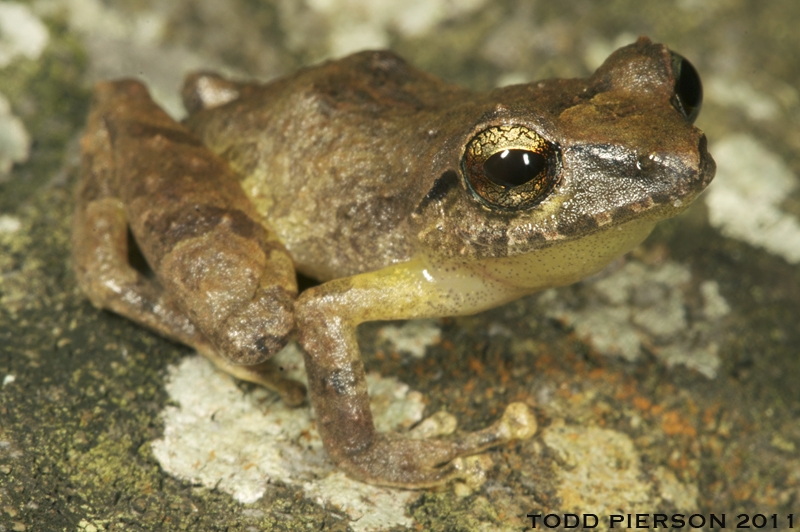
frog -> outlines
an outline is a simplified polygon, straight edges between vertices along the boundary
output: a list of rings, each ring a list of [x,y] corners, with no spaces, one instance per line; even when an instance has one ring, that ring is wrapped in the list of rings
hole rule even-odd
[[[99,82],[95,87],[86,131],[81,141],[82,159],[72,236],[73,261],[77,282],[91,303],[195,349],[232,376],[274,389],[288,405],[299,406],[309,399],[326,455],[351,478],[373,484],[412,489],[433,487],[466,477],[474,457],[499,444],[532,437],[536,430],[535,405],[513,401],[493,425],[455,436],[450,429],[423,437],[375,430],[356,329],[363,322],[471,315],[552,287],[568,285],[594,274],[641,243],[657,222],[682,213],[712,180],[716,169],[703,132],[693,125],[702,104],[702,84],[695,68],[681,55],[644,37],[614,52],[587,78],[552,79],[474,92],[417,69],[390,51],[366,51],[298,70],[295,74],[267,82],[232,80],[211,72],[190,73],[181,92],[188,116],[179,123],[153,102],[144,84],[132,79]],[[302,348],[308,387],[286,377],[271,357],[294,338]],[[298,277],[313,279],[317,283],[298,291]]]

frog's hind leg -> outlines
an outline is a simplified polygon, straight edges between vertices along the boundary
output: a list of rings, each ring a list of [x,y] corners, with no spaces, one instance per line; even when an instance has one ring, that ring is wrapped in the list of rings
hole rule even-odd
[[[115,168],[110,139],[101,110],[93,106],[86,133],[82,140],[82,179],[76,193],[76,210],[73,221],[72,244],[72,262],[79,286],[97,308],[107,309],[139,323],[163,335],[190,345],[202,343],[202,337],[186,316],[166,297],[165,292],[154,278],[147,276],[131,265],[129,258],[129,227],[123,204],[116,196],[114,188]]]
[[[117,199],[104,198],[86,202],[80,202],[73,229],[73,262],[79,285],[95,307],[112,311],[176,341],[193,347],[223,371],[239,379],[256,383],[278,392],[286,403],[293,407],[305,401],[305,387],[300,383],[285,377],[271,360],[253,365],[237,365],[222,357],[171,299],[165,296],[165,292],[155,279],[146,275],[130,264],[128,230],[124,212]],[[85,193],[83,186],[78,195]]]
[[[240,379],[256,383],[277,391],[289,405],[301,404],[305,397],[305,389],[302,384],[284,377],[270,361],[247,365],[233,363],[221,355],[153,275],[149,275],[131,264],[131,246],[129,223],[123,202],[116,196],[117,169],[103,106],[95,105],[90,116],[86,134],[82,140],[82,180],[77,191],[76,211],[73,226],[73,264],[78,283],[94,306],[114,312],[170,338],[193,347],[224,371]]]

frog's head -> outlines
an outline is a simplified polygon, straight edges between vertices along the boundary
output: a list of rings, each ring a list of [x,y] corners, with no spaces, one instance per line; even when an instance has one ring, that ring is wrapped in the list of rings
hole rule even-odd
[[[683,57],[644,38],[615,52],[587,79],[553,80],[501,88],[479,96],[477,104],[462,106],[477,117],[468,130],[453,134],[454,139],[433,165],[436,178],[412,218],[421,243],[430,255],[476,259],[513,257],[574,241],[637,226],[637,234],[621,247],[631,248],[647,235],[656,221],[679,214],[700,194],[714,176],[715,164],[707,150],[705,134],[692,125],[700,109],[702,90],[697,72]]]

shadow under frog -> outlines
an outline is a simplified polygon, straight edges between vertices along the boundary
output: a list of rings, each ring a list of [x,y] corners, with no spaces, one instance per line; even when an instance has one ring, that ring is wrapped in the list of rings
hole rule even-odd
[[[268,359],[295,335],[304,349],[310,399],[324,445],[331,458],[353,478],[376,484],[416,488],[435,485],[468,474],[465,457],[511,439],[531,437],[537,427],[529,407],[515,402],[493,426],[451,439],[413,439],[375,432],[355,330],[360,322],[472,314],[549,287],[572,283],[594,273],[641,242],[657,222],[685,210],[713,178],[715,167],[702,132],[692,125],[702,101],[699,77],[686,59],[644,38],[615,52],[587,79],[549,80],[473,93],[421,72],[389,52],[362,52],[265,84],[231,82],[212,74],[195,74],[187,80],[183,95],[190,117],[180,125],[153,103],[142,83],[128,80],[98,83],[82,147],[83,159],[73,237],[74,263],[80,285],[95,306],[110,310],[195,348],[232,375],[273,388],[291,405],[303,403],[305,387],[282,376]],[[129,233],[155,275],[147,277],[129,263]],[[297,295],[296,272],[318,279],[322,283]]]

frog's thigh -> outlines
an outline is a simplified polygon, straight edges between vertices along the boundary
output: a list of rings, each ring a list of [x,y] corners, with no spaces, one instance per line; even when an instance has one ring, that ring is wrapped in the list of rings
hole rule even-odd
[[[196,348],[223,370],[237,377],[277,390],[288,404],[299,404],[305,398],[305,388],[299,383],[287,379],[270,362],[254,361],[250,364],[237,364],[221,354],[207,334],[200,330],[175,297],[176,293],[155,278],[143,275],[128,262],[128,241],[130,201],[127,206],[117,197],[119,184],[137,189],[146,189],[137,184],[163,173],[162,168],[178,168],[187,164],[186,158],[176,160],[170,150],[186,136],[181,127],[154,105],[140,83],[124,82],[98,84],[86,133],[82,141],[82,178],[76,197],[77,208],[73,226],[73,261],[79,284],[95,306],[113,311],[164,335]],[[139,202],[154,205],[157,213],[165,201],[156,197],[163,192],[151,186],[151,197]],[[143,176],[135,171],[138,155],[156,168]],[[274,273],[280,282],[291,273],[290,285],[295,281],[290,265]],[[275,281],[268,271],[261,275],[262,282],[268,286]],[[162,262],[163,256],[153,255],[152,250],[147,259],[150,264]],[[163,153],[152,153],[152,145],[163,147]],[[198,164],[197,158],[190,158],[187,165]],[[145,233],[151,240],[160,236]],[[263,310],[256,300],[256,311]],[[290,314],[284,321],[294,322]],[[162,182],[169,184],[169,175]],[[141,165],[148,171],[148,163]],[[200,160],[205,152],[200,149]],[[170,135],[172,128],[177,134]]]
[[[113,198],[105,198],[95,201],[91,201],[79,208],[73,230],[73,261],[79,284],[94,306],[114,312],[170,338],[195,348],[223,371],[237,378],[258,384],[277,391],[288,405],[300,405],[305,399],[305,389],[302,384],[284,377],[279,369],[270,361],[252,365],[238,365],[219,355],[216,349],[197,329],[154,279],[144,276],[128,262],[128,230],[123,209],[119,201]]]
[[[112,311],[154,330],[163,335],[190,345],[198,345],[205,341],[196,329],[171,300],[166,298],[163,290],[154,279],[146,277],[128,263],[127,226],[124,211],[120,202],[114,198],[108,197],[80,205],[73,228],[73,261],[79,285],[95,306]]]
[[[398,266],[377,272],[332,281],[304,292],[298,301],[296,316],[300,340],[305,352],[305,361],[311,399],[317,418],[317,425],[328,453],[352,477],[372,483],[414,488],[436,485],[458,477],[467,476],[464,463],[459,457],[477,453],[487,448],[512,439],[530,437],[535,431],[535,419],[527,406],[518,403],[509,406],[503,418],[488,428],[451,440],[410,440],[395,434],[376,434],[370,410],[364,369],[355,335],[356,325],[362,321],[373,320],[422,317],[447,313],[448,309],[443,307],[446,294],[436,294],[436,289],[424,280],[424,271],[411,264]]]
[[[110,166],[112,194],[123,200],[128,224],[145,258],[155,273],[159,283],[221,355],[235,364],[259,365],[285,345],[294,328],[293,307],[297,291],[292,259],[275,234],[263,225],[260,217],[228,165],[210,151],[182,125],[176,122],[154,103],[142,85],[130,80],[97,84],[83,158],[101,163],[103,158],[94,154],[92,141],[103,137],[98,132],[106,131],[111,156],[105,166]],[[96,114],[102,117],[97,123],[92,119]]]

